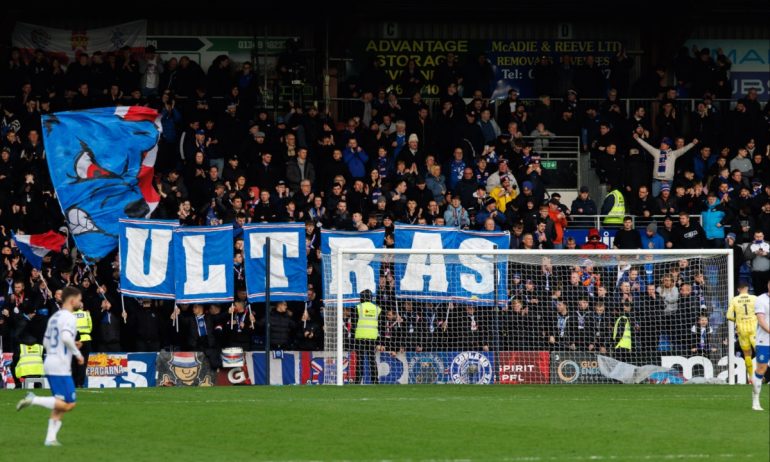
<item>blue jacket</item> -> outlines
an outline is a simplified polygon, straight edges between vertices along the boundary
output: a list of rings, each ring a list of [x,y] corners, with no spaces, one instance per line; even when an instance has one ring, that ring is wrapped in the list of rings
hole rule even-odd
[[[366,164],[369,158],[367,154],[364,150],[358,151],[354,151],[349,147],[343,151],[343,159],[347,166],[352,178],[364,178],[366,175]]]
[[[448,190],[454,190],[458,183],[462,179],[464,168],[465,170],[466,165],[464,160],[458,161],[452,159],[445,170],[446,174],[446,185]]]
[[[640,230],[642,249],[665,249],[665,242],[663,238],[657,233],[651,237],[647,236],[646,230],[642,229],[644,230]]]
[[[468,214],[466,210],[461,207],[455,208],[450,204],[447,208],[444,214],[445,224],[447,226],[456,227],[460,227],[469,226],[470,222]]]
[[[724,239],[725,235],[724,226],[716,226],[721,223],[726,214],[723,206],[720,206],[720,201],[718,198],[713,205],[706,204],[707,209],[703,211],[701,215],[702,219],[702,226],[705,232],[707,239]]]
[[[708,170],[714,165],[718,156],[712,154],[708,159],[704,161],[701,155],[697,154],[696,155],[693,162],[694,166],[695,180],[701,180],[705,179],[708,174]]]
[[[435,177],[432,175],[428,175],[426,178],[426,186],[428,190],[432,193],[433,197],[436,202],[441,203],[447,190],[445,183],[445,179],[443,175],[439,175],[439,177]]]
[[[506,226],[507,222],[506,218],[504,214],[498,211],[498,212],[493,218],[495,225],[495,230],[498,231],[502,229]],[[479,227],[479,228],[483,229],[483,226],[486,220],[491,217],[491,213],[484,209],[478,212],[476,216],[476,221]]]
[[[177,127],[182,121],[181,113],[175,108],[169,110],[164,107],[161,111],[162,138],[169,143],[173,143],[177,141]]]

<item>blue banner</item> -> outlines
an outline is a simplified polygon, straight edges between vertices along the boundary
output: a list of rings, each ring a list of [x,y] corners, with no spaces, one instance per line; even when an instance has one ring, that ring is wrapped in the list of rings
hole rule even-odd
[[[174,268],[176,287],[176,301],[181,304],[190,303],[215,303],[232,302],[234,287],[233,264],[234,253],[233,244],[233,230],[232,225],[212,227],[182,227],[174,230],[173,243],[175,264]]]
[[[93,353],[89,356],[86,371],[86,388],[143,388],[156,386],[156,365],[157,353]]]
[[[305,228],[303,224],[264,225],[259,224],[252,224],[243,226],[245,255],[245,275],[249,302],[265,302],[266,255],[267,251],[266,239],[269,237],[271,241],[271,265],[270,296],[272,301],[304,301],[307,297],[307,257],[305,245]]]
[[[120,245],[121,279],[120,286],[121,292],[127,295],[138,297],[160,299],[174,299],[175,295],[174,270],[174,260],[171,256],[171,246],[174,230],[180,226],[174,221],[120,219],[119,223],[120,235]]]
[[[584,65],[588,56],[592,56],[606,80],[609,76],[609,66],[612,59],[624,46],[622,42],[614,40],[563,40],[550,39],[546,40],[490,40],[486,45],[488,59],[495,74],[494,84],[491,98],[506,98],[508,90],[516,89],[521,97],[530,98],[540,97],[535,82],[536,75],[535,71],[540,60],[544,57],[548,57],[550,61],[550,66],[558,65],[560,59],[567,55],[571,58],[573,66],[580,67]],[[607,83],[603,81],[601,85],[602,90]],[[559,97],[565,96],[559,93]]]
[[[446,383],[461,384],[490,384],[495,382],[495,361],[493,352],[462,351],[464,352],[437,352],[407,353],[408,379],[408,384],[442,384]]]
[[[270,369],[270,385],[297,385],[301,383],[301,367],[300,352],[296,351],[271,351],[269,365]],[[248,354],[253,367],[253,385],[264,385],[267,378],[265,356],[265,352],[253,352]]]
[[[430,250],[453,249],[478,250],[476,254],[466,255],[412,254],[400,259],[396,259],[395,266],[396,296],[424,300],[460,301],[467,303],[494,304],[496,298],[499,304],[507,303],[507,258],[497,258],[489,253],[495,249],[508,249],[510,237],[508,233],[476,231],[461,231],[454,228],[404,225],[395,227],[395,247],[401,249],[415,249]]]
[[[122,217],[139,218],[147,217],[158,204],[158,196],[152,185],[153,171],[161,125],[156,124],[157,111],[144,107],[111,107],[42,115],[43,136],[51,178],[65,218],[78,248],[89,261],[103,258],[118,246],[118,219]]]
[[[336,267],[336,249],[357,250],[377,249],[383,247],[384,230],[357,232],[321,231],[321,246],[322,254],[329,257],[324,259],[324,264],[329,264],[330,268],[324,268],[324,295],[326,303],[336,301],[338,290],[338,278],[342,278],[343,294],[343,304],[355,304],[359,302],[359,294],[367,288],[376,294],[380,273],[380,257],[372,254],[343,254],[343,268],[346,270],[341,273]]]
[[[408,370],[407,353],[377,352],[375,358],[377,368],[379,384],[407,384],[409,375]],[[367,362],[362,360],[360,355],[355,354],[355,362],[354,360],[355,369],[361,368],[361,378],[363,384],[371,384],[370,375],[370,366]]]

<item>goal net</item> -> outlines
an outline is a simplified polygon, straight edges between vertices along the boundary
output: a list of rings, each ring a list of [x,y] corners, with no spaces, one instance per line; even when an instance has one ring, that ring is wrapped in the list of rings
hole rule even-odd
[[[361,250],[341,249],[323,257],[325,285],[325,349],[324,384],[388,382],[394,384],[447,383],[672,383],[699,382],[746,383],[745,365],[734,357],[732,324],[726,321],[727,306],[733,289],[731,255],[725,250],[602,251],[438,250],[391,249]],[[380,308],[375,339],[355,339],[361,316],[356,306],[364,289],[372,292],[371,303]]]

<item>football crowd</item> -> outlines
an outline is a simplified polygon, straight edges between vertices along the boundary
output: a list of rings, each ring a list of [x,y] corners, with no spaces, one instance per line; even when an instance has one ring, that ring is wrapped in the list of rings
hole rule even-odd
[[[442,91],[438,102],[423,101],[418,69],[410,62],[402,76],[407,99],[388,93],[383,71],[374,64],[346,84],[352,99],[337,121],[329,108],[291,104],[277,117],[263,108],[258,76],[250,62],[236,63],[223,54],[205,71],[190,57],[166,59],[149,46],[139,55],[126,49],[113,53],[82,54],[69,64],[40,50],[30,55],[11,49],[2,81],[5,94],[0,113],[0,238],[2,245],[0,334],[3,352],[18,351],[17,345],[40,343],[47,319],[59,307],[61,288],[72,284],[84,290],[84,306],[92,320],[92,351],[156,351],[166,348],[214,352],[223,347],[262,348],[266,307],[246,304],[242,239],[235,240],[235,304],[174,307],[173,303],[120,297],[118,290],[120,269],[117,256],[88,267],[73,245],[45,257],[42,269],[32,268],[13,246],[11,235],[67,230],[49,175],[40,116],[57,111],[105,106],[144,105],[158,109],[162,127],[154,184],[162,199],[152,217],[193,225],[298,222],[305,223],[309,289],[306,302],[279,303],[270,309],[271,345],[274,349],[323,349],[320,229],[355,230],[386,229],[384,246],[393,246],[393,225],[401,223],[510,231],[512,249],[603,248],[598,230],[591,230],[587,243],[567,239],[564,232],[586,215],[612,215],[616,248],[734,248],[736,269],[749,264],[755,294],[763,291],[770,275],[770,175],[770,104],[761,105],[757,89],[729,103],[729,60],[718,50],[682,50],[672,65],[643,71],[637,82],[628,81],[633,61],[622,50],[612,61],[613,77],[608,81],[591,59],[576,67],[566,58],[557,63],[543,61],[536,66],[537,101],[521,101],[515,89],[501,100],[489,100],[489,63],[483,55],[466,67],[449,54],[435,74]],[[683,260],[651,269],[642,266],[596,267],[589,260],[574,268],[552,267],[547,260],[538,269],[511,267],[507,308],[497,313],[479,307],[403,302],[398,310],[392,309],[392,277],[383,273],[377,302],[388,306],[379,322],[383,347],[390,350],[450,347],[614,351],[636,360],[635,353],[662,349],[715,354],[723,345],[710,325],[720,307],[707,303],[709,286],[704,270]],[[583,186],[570,205],[548,192],[549,178],[539,156],[556,136],[575,136],[611,195],[595,200]],[[629,95],[655,99],[636,106],[625,107]],[[355,328],[354,311],[345,312],[348,338]],[[694,112],[677,94],[686,92],[697,99]],[[633,333],[634,346],[619,346],[627,328]],[[651,224],[635,230],[632,216]]]

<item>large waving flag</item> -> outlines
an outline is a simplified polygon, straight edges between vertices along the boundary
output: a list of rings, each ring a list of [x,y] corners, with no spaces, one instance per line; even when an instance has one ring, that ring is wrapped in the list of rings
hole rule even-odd
[[[61,251],[66,242],[66,237],[54,231],[49,231],[43,234],[27,235],[19,235],[13,234],[12,236],[21,253],[30,264],[37,269],[41,269],[43,257],[52,251],[57,252]]]
[[[98,260],[108,254],[118,246],[118,220],[123,217],[138,218],[148,217],[159,203],[159,197],[152,184],[158,141],[161,129],[157,111],[144,107],[133,106],[101,108],[51,114],[42,117],[43,133],[52,181],[72,236],[83,255],[90,260]]]

